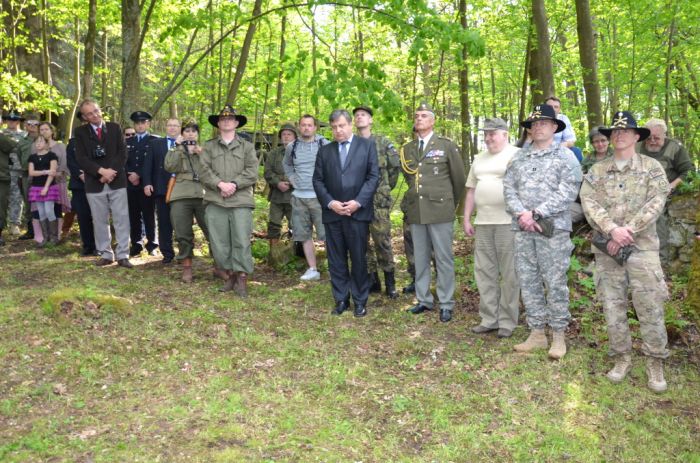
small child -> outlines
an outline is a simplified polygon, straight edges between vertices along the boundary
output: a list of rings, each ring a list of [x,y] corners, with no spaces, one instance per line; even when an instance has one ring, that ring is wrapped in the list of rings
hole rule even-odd
[[[60,198],[60,191],[55,179],[58,167],[58,156],[49,150],[49,140],[39,135],[34,144],[37,153],[29,156],[29,175],[31,179],[31,184],[28,195],[29,201],[36,204],[39,215],[43,237],[43,242],[38,245],[42,248],[48,242],[54,244],[58,243],[58,222],[55,214],[54,205]]]

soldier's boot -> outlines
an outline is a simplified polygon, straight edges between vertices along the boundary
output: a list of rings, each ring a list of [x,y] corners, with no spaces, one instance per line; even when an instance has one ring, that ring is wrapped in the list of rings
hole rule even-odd
[[[183,282],[187,283],[191,283],[193,279],[192,268],[192,258],[185,258],[182,263],[183,267],[183,271],[182,276],[181,278]]]
[[[227,278],[223,287],[222,287],[218,290],[222,292],[227,292],[233,290],[237,282],[238,278],[238,276],[236,272],[231,271],[227,271]]]
[[[237,280],[234,286],[234,290],[235,294],[242,298],[248,297],[247,286],[247,274],[244,272],[239,272]]]
[[[380,283],[378,272],[373,272],[369,274],[370,278],[370,285],[369,292],[372,293],[380,293],[381,291],[381,281]]]
[[[618,383],[622,382],[630,370],[631,370],[632,364],[631,354],[627,353],[618,356],[614,366],[606,375],[609,380],[614,383]]]
[[[648,357],[646,361],[646,369],[648,381],[648,388],[657,393],[661,393],[667,390],[667,384],[664,377],[663,366],[663,360],[658,358]]]
[[[58,219],[53,221],[49,221],[48,223],[49,233],[49,242],[54,245],[59,243]]]
[[[229,276],[228,272],[224,270],[219,268],[215,265],[214,265],[212,273],[215,278],[219,278],[223,280],[228,280]]]
[[[34,219],[30,218],[27,224],[27,231],[18,238],[20,240],[33,240],[34,238],[34,233],[33,220]]]
[[[552,331],[552,344],[550,349],[548,353],[549,357],[553,359],[560,359],[564,357],[567,351],[566,341],[565,336],[565,330],[559,331]]]
[[[395,299],[399,297],[399,295],[396,290],[395,283],[395,276],[394,271],[384,271],[385,283],[385,292],[387,296],[391,299]]]
[[[517,344],[513,347],[515,351],[525,353],[530,352],[536,349],[543,349],[547,348],[548,344],[547,338],[544,329],[532,329],[530,334],[526,341],[520,344]]]
[[[42,241],[37,245],[41,248],[45,247],[47,243],[48,245],[49,239],[49,224],[48,220],[40,220],[39,223],[41,228],[42,234]]]

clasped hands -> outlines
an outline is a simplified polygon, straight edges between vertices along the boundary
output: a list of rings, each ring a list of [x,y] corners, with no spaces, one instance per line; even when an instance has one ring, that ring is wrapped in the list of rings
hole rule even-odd
[[[612,230],[610,234],[611,240],[607,244],[607,249],[611,256],[616,256],[622,247],[634,244],[634,239],[632,227],[624,226],[622,227],[618,227]]]
[[[100,176],[100,182],[104,184],[106,184],[110,183],[115,179],[117,175],[117,171],[113,169],[109,168],[101,168],[97,171]]]
[[[227,198],[231,196],[236,192],[237,188],[236,184],[231,182],[226,182],[220,181],[217,185],[220,191],[220,193],[223,198]]]
[[[350,216],[356,211],[360,208],[360,204],[356,201],[352,200],[344,202],[334,200],[329,205],[330,209],[334,211],[338,215]]]
[[[517,214],[518,219],[518,223],[521,229],[525,231],[536,232],[541,232],[542,230],[540,226],[534,219],[531,211],[525,211]]]

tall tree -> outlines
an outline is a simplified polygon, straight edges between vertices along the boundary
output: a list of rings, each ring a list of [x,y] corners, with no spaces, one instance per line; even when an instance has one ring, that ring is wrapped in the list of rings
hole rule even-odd
[[[544,0],[532,0],[532,11],[536,34],[535,51],[532,62],[537,78],[538,85],[536,93],[532,95],[535,101],[541,100],[546,97],[555,94],[555,88],[553,76],[550,46],[550,38],[548,28],[548,21],[545,7]]]
[[[96,19],[97,5],[97,0],[89,0],[88,11],[88,25],[87,34],[85,40],[84,61],[84,65],[82,77],[82,93],[86,99],[92,96],[94,75],[94,60],[97,35]]]
[[[258,21],[252,20],[249,24],[247,32],[242,46],[236,71],[233,82],[230,87],[227,96],[227,102],[234,105],[240,85],[244,75],[252,42],[254,37]],[[255,1],[252,13],[252,17],[256,17],[261,14],[262,0],[255,0]]]
[[[576,0],[577,28],[579,40],[578,46],[584,87],[586,100],[588,127],[589,125],[589,130],[595,127],[603,124],[600,90],[598,78],[597,51],[597,43],[594,31],[590,10],[589,0]]]

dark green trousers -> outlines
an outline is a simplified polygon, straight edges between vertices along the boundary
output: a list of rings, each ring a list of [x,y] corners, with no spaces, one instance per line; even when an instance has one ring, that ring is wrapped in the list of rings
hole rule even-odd
[[[178,247],[178,254],[175,258],[179,260],[193,257],[194,243],[193,219],[196,219],[197,223],[204,233],[205,237],[209,240],[209,235],[205,217],[205,207],[201,198],[183,198],[169,202],[170,210],[170,217]]]

